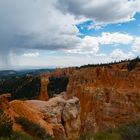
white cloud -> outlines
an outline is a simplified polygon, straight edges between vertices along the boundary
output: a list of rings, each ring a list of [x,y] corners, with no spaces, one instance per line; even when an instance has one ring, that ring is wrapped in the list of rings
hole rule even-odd
[[[22,49],[32,49],[55,50],[70,50],[80,48],[86,48],[81,46],[85,46],[86,38],[82,40],[82,39],[78,37],[78,30],[75,25],[84,19],[83,17],[75,18],[75,15],[71,15],[71,12],[63,13],[55,7],[56,2],[60,4],[64,4],[61,8],[62,11],[62,7],[65,11],[66,10],[64,5],[66,5],[66,8],[70,8],[67,11],[75,10],[74,14],[75,13],[82,12],[88,18],[93,17],[93,19],[100,19],[96,21],[107,22],[107,19],[102,18],[110,18],[113,20],[118,17],[117,21],[122,15],[126,16],[126,13],[130,12],[123,13],[122,10],[135,11],[129,9],[135,9],[135,4],[137,9],[139,9],[139,0],[135,1],[117,0],[112,1],[110,0],[97,1],[95,0],[76,0],[78,1],[72,0],[66,0],[68,1],[60,0],[62,1],[56,0],[47,1],[45,0],[26,0],[22,1],[16,0],[5,0],[0,2],[0,15],[1,19],[0,30],[1,30],[0,35],[0,39],[1,45],[0,49],[1,55],[7,53],[8,54],[11,50],[17,52]],[[91,45],[87,44],[88,52],[91,51],[96,53],[98,50],[97,40],[96,42],[94,37],[93,40],[96,43]],[[92,25],[88,28],[99,28],[102,26],[96,25]],[[127,40],[122,40],[119,42],[125,42]],[[130,14],[127,14],[128,19]],[[113,38],[115,41],[114,33]],[[123,4],[123,9],[121,8]],[[79,13],[78,15],[83,15]],[[120,40],[121,36],[120,38],[116,38]],[[124,2],[126,2],[124,6]],[[112,15],[112,17],[109,16]],[[117,6],[117,11],[116,9]],[[111,38],[111,33],[110,36]]]
[[[98,53],[100,54],[96,54],[96,56],[101,57],[106,57],[108,56],[104,53]]]
[[[117,49],[113,50],[113,51],[110,55],[111,58],[117,60],[121,60],[130,58],[134,58],[132,57],[134,56],[132,52],[126,53],[125,53],[120,49]]]
[[[33,52],[35,53],[25,53],[24,52],[23,57],[38,57],[39,55],[39,53],[37,52]]]
[[[49,66],[54,67],[54,66],[58,67],[77,66],[89,64],[98,63],[104,63],[113,61],[113,59],[105,56],[98,56],[90,55],[90,57],[88,57],[85,55],[67,55],[66,57],[66,55],[62,57],[63,56],[51,56],[53,55],[45,57],[44,58],[40,57],[33,58],[25,57],[26,58],[20,57],[19,60],[19,65],[20,63],[21,67],[24,67],[29,68],[30,66],[37,67],[47,67]]]
[[[134,37],[128,34],[125,34],[117,32],[112,33],[106,32],[105,32],[100,35],[102,36],[93,37],[95,36],[86,36],[80,40],[80,42],[74,47],[76,48],[70,49],[64,51],[68,53],[81,54],[88,54],[99,55],[101,54],[97,54],[99,50],[101,44],[102,45],[111,45],[113,44],[115,46],[119,46],[120,44],[129,45],[133,43]]]
[[[140,52],[140,37],[136,37],[132,46],[132,50],[135,52]]]
[[[89,30],[93,29],[98,30],[102,28],[102,26],[93,24],[89,25],[88,26],[88,30]]]
[[[21,53],[22,50],[34,49],[43,50],[55,50],[55,51],[63,49],[69,49],[75,47],[76,44],[79,43],[79,37],[77,37],[78,30],[77,29],[75,25],[81,21],[79,20],[84,20],[82,19],[75,19],[73,15],[67,14],[63,14],[60,10],[56,9],[54,5],[56,1],[57,0],[25,0],[21,1],[17,0],[0,0],[0,59],[0,66],[5,67],[9,66],[12,58],[11,59],[10,53],[13,52],[17,54]]]
[[[81,42],[78,44],[77,45],[75,49],[67,50],[66,51],[67,53],[71,53],[86,54],[94,54],[94,55],[98,52],[99,48],[99,46],[97,45],[99,45],[96,37],[86,36],[82,39],[81,38]]]
[[[83,16],[87,18],[93,19],[95,22],[96,23],[101,24],[116,23],[120,23],[127,22],[135,19],[134,18],[135,13],[140,11],[140,0],[103,0],[99,1],[95,0],[66,0],[58,0],[58,2],[57,7],[63,11],[64,12],[70,13],[76,16]]]
[[[140,11],[140,0],[104,0],[100,1],[94,0],[21,0],[23,1],[15,0],[0,0],[0,65],[4,67],[10,64],[9,58],[14,57],[10,55],[12,51],[15,55],[22,55],[20,56],[25,59],[30,59],[34,62],[35,57],[39,56],[39,50],[56,51],[63,51],[67,53],[84,54],[92,54],[100,57],[99,50],[100,44],[131,44],[133,41],[133,37],[130,35],[117,32],[115,33],[104,33],[100,36],[95,37],[89,36],[85,36],[84,38],[80,38],[78,29],[75,25],[79,24],[81,21],[91,19],[95,21],[93,25],[92,24],[87,28],[91,29],[92,28],[97,29],[101,28],[100,24],[117,23],[124,22],[132,20],[136,12]],[[138,51],[139,49],[138,41],[134,41],[133,50]],[[34,50],[32,53],[28,52],[28,50]],[[26,51],[27,53],[23,52]]]
[[[1,45],[0,50],[1,52],[5,49],[17,51],[17,50],[26,49],[33,49],[54,50],[65,49],[73,47],[79,42],[79,37],[77,37],[78,31],[78,30],[75,25],[81,21],[79,20],[84,20],[82,19],[75,19],[73,15],[67,14],[63,14],[60,10],[56,9],[54,5],[56,1],[56,0],[47,1],[45,0],[26,0],[22,1],[16,0],[3,0],[5,1],[0,1],[0,22],[1,20],[0,28],[1,32],[0,33],[0,39]]]
[[[100,44],[128,44],[132,43],[133,39],[133,36],[129,35],[130,34],[125,34],[117,32],[113,33],[105,32],[103,33],[102,33],[101,37],[98,37],[98,40]]]

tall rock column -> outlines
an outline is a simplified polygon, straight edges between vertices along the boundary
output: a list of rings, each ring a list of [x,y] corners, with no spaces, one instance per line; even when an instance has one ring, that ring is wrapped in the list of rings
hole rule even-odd
[[[41,83],[40,89],[40,93],[38,97],[38,99],[44,101],[48,101],[49,98],[47,89],[49,81],[49,76],[46,74],[42,74],[40,77],[40,85]]]

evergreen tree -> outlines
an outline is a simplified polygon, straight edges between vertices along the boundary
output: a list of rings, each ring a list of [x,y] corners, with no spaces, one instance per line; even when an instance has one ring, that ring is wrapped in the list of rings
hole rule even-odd
[[[2,109],[0,109],[0,137],[9,137],[12,133],[12,127],[13,123],[10,117],[4,113]]]

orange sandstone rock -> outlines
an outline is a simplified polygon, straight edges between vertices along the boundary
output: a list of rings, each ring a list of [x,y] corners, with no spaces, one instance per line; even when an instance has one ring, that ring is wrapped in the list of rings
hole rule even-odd
[[[44,101],[48,101],[49,98],[47,88],[49,81],[49,74],[42,74],[40,77],[40,82],[41,86],[40,89],[40,93],[38,97],[38,99]]]
[[[75,97],[71,99],[67,100],[65,99],[63,94],[61,94],[47,101],[35,100],[25,100],[27,101],[16,100],[10,101],[12,102],[5,101],[5,95],[1,96],[0,97],[0,102],[2,106],[4,111],[11,117],[14,123],[13,128],[14,131],[24,131],[22,127],[14,121],[15,117],[23,117],[34,123],[39,125],[46,130],[46,132],[52,136],[53,137],[63,140],[74,140],[78,138],[80,134],[79,135],[81,125],[80,118],[80,104],[79,99]],[[25,132],[29,134],[31,133],[29,132]]]
[[[139,116],[140,118],[140,65],[137,66],[134,70],[130,71],[128,71],[126,67],[128,65],[124,65],[123,70],[122,68],[122,64],[117,64],[119,65],[113,65],[110,67],[82,68],[84,69],[77,70],[70,78],[69,83],[67,89],[67,94],[68,98],[75,96],[79,98],[81,106],[81,111],[80,115],[81,123],[81,133],[86,132],[84,133],[90,132],[95,133],[98,131],[116,127],[121,124],[123,124],[138,118]]]
[[[0,108],[5,110],[6,109],[10,108],[9,107],[9,102],[11,98],[11,94],[9,93],[5,94],[0,95]]]

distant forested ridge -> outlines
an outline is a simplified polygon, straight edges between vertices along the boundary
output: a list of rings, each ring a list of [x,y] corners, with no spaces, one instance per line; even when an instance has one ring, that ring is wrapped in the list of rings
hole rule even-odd
[[[129,63],[127,64],[127,68],[129,71],[133,70],[140,61],[140,59],[138,55],[137,57],[131,60],[127,59],[129,60],[122,60],[117,62],[117,61],[112,62],[108,63],[93,64],[84,65],[80,67],[79,68],[79,69],[91,67],[104,67],[102,66],[107,67],[111,67],[113,65],[124,63]]]
[[[12,99],[37,99],[35,98],[39,95],[40,89],[40,74],[46,72],[51,72],[54,70],[43,70],[43,69],[39,71],[39,70],[14,71],[10,70],[6,71],[0,71],[0,94],[7,93],[11,93]],[[48,85],[48,92],[50,97],[51,97],[55,94],[58,94],[64,91],[66,91],[66,89],[68,82],[68,77],[62,76],[63,77],[59,76],[61,77],[50,77],[49,79],[50,81]]]

